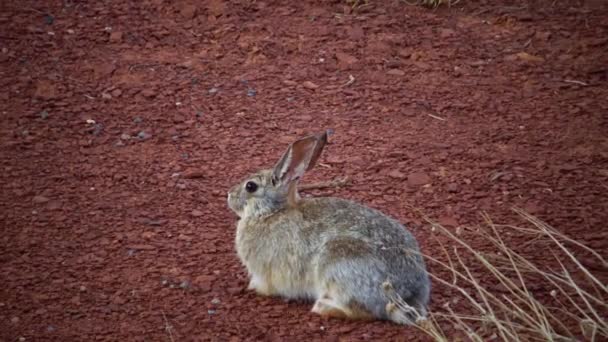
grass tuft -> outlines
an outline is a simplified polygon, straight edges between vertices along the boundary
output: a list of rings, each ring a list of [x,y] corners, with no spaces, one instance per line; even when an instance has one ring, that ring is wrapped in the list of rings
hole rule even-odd
[[[442,5],[446,5],[449,7],[458,3],[461,0],[401,0],[408,4],[413,5],[419,5],[431,8],[436,8]]]
[[[516,212],[525,222],[525,227],[496,224],[484,215],[485,224],[477,229],[466,230],[478,241],[487,241],[488,248],[477,249],[460,231],[454,232],[427,219],[433,228],[433,234],[444,256],[424,255],[430,267],[436,293],[443,293],[448,300],[440,308],[429,313],[428,317],[419,320],[416,326],[437,341],[453,341],[453,328],[472,341],[569,341],[580,340],[593,341],[608,340],[607,305],[608,287],[600,277],[585,266],[590,260],[607,274],[608,263],[598,252],[567,236],[534,217],[516,208]],[[383,287],[391,301],[404,310],[410,307],[385,283]],[[508,235],[516,235],[528,237],[526,244],[515,246],[509,244]],[[527,256],[524,250],[542,248],[544,258],[540,259]],[[450,335],[446,335],[446,328],[450,329]],[[580,256],[584,256],[585,263],[581,262]]]

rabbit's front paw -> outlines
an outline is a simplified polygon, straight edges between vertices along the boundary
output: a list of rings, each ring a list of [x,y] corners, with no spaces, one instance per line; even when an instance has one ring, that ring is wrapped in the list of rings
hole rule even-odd
[[[256,291],[258,294],[266,296],[270,296],[272,294],[270,288],[270,286],[261,278],[255,275],[252,275],[252,276],[247,289],[250,290]]]

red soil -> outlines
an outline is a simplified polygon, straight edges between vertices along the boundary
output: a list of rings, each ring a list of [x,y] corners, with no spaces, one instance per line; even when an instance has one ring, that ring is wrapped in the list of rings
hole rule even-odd
[[[310,132],[332,127],[336,132],[317,168],[305,182],[348,176],[352,183],[344,188],[319,190],[315,193],[350,198],[382,210],[409,225],[427,254],[440,256],[429,229],[409,207],[415,207],[449,227],[480,223],[480,210],[502,223],[518,222],[510,209],[518,205],[562,231],[603,252],[607,251],[608,189],[608,6],[602,1],[548,3],[472,1],[434,11],[394,1],[376,1],[353,12],[343,1],[66,1],[3,1],[0,7],[0,103],[1,183],[0,208],[0,341],[50,341],[330,340],[410,340],[426,338],[415,329],[382,322],[363,323],[321,318],[309,312],[312,305],[260,297],[246,290],[247,277],[234,252],[235,217],[226,206],[226,189],[251,171],[272,165],[289,142]],[[432,307],[439,307],[450,295],[437,290],[432,295]],[[508,242],[517,245],[523,237],[513,236]],[[546,251],[537,250],[538,260],[548,257]]]

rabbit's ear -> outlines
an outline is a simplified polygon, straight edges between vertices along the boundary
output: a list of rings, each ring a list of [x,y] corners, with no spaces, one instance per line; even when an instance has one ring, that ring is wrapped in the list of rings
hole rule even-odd
[[[298,140],[291,144],[275,166],[273,172],[273,182],[277,182],[281,184],[287,184],[294,180],[301,178],[305,172],[311,168],[317,160],[327,139],[326,133],[306,137]]]
[[[316,164],[323,150],[323,149],[327,142],[328,138],[328,136],[332,134],[334,132],[331,130],[327,130],[322,133],[318,134],[315,135],[317,139],[317,143],[315,147],[310,161],[306,170],[307,171],[311,170]]]

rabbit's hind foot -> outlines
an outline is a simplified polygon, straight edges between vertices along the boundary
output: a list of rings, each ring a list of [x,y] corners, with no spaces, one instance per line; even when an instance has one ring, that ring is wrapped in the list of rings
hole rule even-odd
[[[344,319],[359,320],[372,320],[375,318],[366,310],[356,305],[345,305],[327,296],[321,296],[315,303],[311,311],[324,317],[328,317]]]

